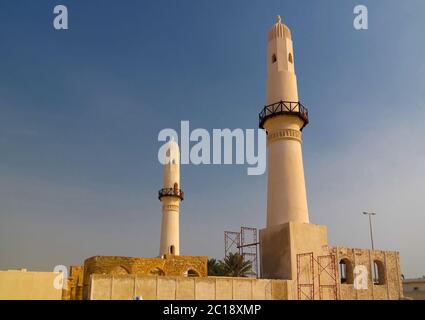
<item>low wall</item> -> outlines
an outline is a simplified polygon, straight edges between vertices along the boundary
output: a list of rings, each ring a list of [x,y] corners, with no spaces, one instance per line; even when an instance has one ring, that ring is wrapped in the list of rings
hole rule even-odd
[[[420,278],[418,279],[409,279],[403,280],[403,282],[404,296],[411,299],[418,300],[425,300],[425,278]]]
[[[62,296],[62,288],[55,289],[54,284],[54,280],[58,277],[62,278],[62,274],[51,272],[38,272],[16,271],[0,271],[0,300],[61,300]]]
[[[294,297],[294,287],[292,281],[284,280],[251,279],[247,278],[213,277],[186,277],[174,276],[175,277],[156,276],[118,275],[118,276],[94,274],[90,278],[89,299],[94,300],[133,300],[137,297],[146,300],[292,300]]]

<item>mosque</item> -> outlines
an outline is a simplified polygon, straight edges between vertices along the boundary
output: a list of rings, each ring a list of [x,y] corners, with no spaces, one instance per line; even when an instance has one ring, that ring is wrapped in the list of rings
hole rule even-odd
[[[303,131],[310,121],[307,108],[301,103],[298,95],[293,44],[291,32],[278,16],[268,34],[267,69],[267,89],[266,106],[259,112],[259,127],[267,132],[267,193],[266,226],[260,232],[260,256],[261,276],[255,278],[209,277],[207,270],[207,256],[180,256],[179,227],[180,203],[185,199],[180,182],[180,156],[178,143],[169,141],[163,177],[163,185],[157,194],[162,206],[162,219],[158,258],[99,256],[87,258],[82,266],[71,267],[66,289],[63,290],[62,299],[72,300],[91,299],[150,299],[249,300],[253,299],[276,300],[354,300],[403,299],[403,292],[398,252],[341,247],[328,245],[326,225],[310,224],[302,155]]]

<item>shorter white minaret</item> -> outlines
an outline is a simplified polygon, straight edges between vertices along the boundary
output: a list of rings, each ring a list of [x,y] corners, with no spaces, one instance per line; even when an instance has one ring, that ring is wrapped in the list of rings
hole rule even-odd
[[[160,256],[167,254],[180,255],[179,238],[179,220],[180,202],[183,201],[183,193],[180,188],[180,153],[178,144],[173,140],[168,142],[164,166],[163,187],[159,192],[159,199],[162,203],[162,221],[161,228],[160,251]]]

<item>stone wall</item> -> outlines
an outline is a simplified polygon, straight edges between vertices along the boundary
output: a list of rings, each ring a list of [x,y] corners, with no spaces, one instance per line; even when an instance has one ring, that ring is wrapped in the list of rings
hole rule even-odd
[[[207,257],[199,256],[185,256],[165,255],[164,258],[151,258],[129,257],[107,256],[97,256],[86,259],[84,263],[84,278],[83,282],[84,288],[84,298],[88,298],[88,288],[91,275],[95,274],[114,275],[112,276],[124,275],[155,276],[207,277]]]
[[[425,278],[420,278],[418,279],[409,279],[403,280],[403,284],[404,296],[410,299],[417,300],[425,300]]]
[[[62,300],[82,300],[83,298],[83,290],[84,286],[83,281],[83,277],[84,267],[80,266],[71,266],[70,268],[69,275],[67,281],[67,286],[63,290],[62,296]]]
[[[339,247],[327,247],[318,254],[316,252],[300,253],[301,259],[297,259],[297,274],[295,278],[296,284],[297,299],[334,300],[396,300],[403,299],[403,291],[399,266],[399,256],[398,252]],[[376,261],[376,277],[374,277],[374,265]]]
[[[263,248],[266,243],[270,249],[267,255],[262,254],[262,263],[267,262],[268,269],[263,268],[263,279],[229,278],[207,277],[207,257],[199,257],[167,255],[162,258],[139,258],[108,256],[98,256],[87,259],[83,267],[72,267],[68,284],[68,290],[64,292],[64,299],[111,299],[133,299],[140,294],[145,299],[300,299],[380,300],[385,299],[403,299],[403,289],[400,272],[398,252],[327,246],[326,228],[314,225],[289,223],[286,228],[269,230],[261,237]],[[364,271],[364,286],[358,286],[359,267]],[[379,280],[375,282],[373,275],[375,261]],[[345,277],[341,273],[341,266],[345,267]],[[286,244],[277,249],[275,243]],[[271,278],[264,274],[264,270],[268,271]],[[308,230],[309,237],[302,236]]]
[[[88,298],[92,300],[133,300],[137,297],[146,300],[290,300],[294,299],[294,286],[292,281],[241,278],[219,277],[209,277],[197,278],[157,276],[117,275],[118,276],[93,274],[90,279],[89,293]]]
[[[62,288],[61,284],[63,275],[61,273],[53,272],[36,272],[13,270],[8,271],[0,271],[0,300],[61,300],[62,294]],[[55,283],[57,284],[58,288],[55,288]]]
[[[403,299],[403,289],[399,265],[399,253],[391,251],[369,250],[365,249],[338,247],[329,247],[329,253],[335,255],[337,279],[338,291],[338,298],[344,300],[392,300]],[[360,275],[356,271],[356,266],[363,266],[366,271],[366,275],[367,283],[360,289],[354,287],[355,277]],[[340,262],[343,261],[348,265],[346,280],[341,281],[341,273]],[[374,272],[373,269],[376,261],[375,272],[379,276],[379,280],[374,283],[373,276]],[[358,267],[357,271],[361,271]]]
[[[399,252],[338,247],[329,247],[327,239],[327,231],[325,226],[302,223],[290,222],[260,230],[260,242],[261,274],[262,278],[274,279],[291,280],[295,282],[296,294],[296,299],[315,299],[319,300],[328,299],[357,300],[403,299],[403,293],[401,279],[399,257]],[[341,261],[347,268],[347,279],[341,279]],[[373,269],[379,272],[379,283],[373,283]],[[354,285],[354,278],[364,280],[365,287]],[[358,277],[357,271],[364,271],[365,277]]]

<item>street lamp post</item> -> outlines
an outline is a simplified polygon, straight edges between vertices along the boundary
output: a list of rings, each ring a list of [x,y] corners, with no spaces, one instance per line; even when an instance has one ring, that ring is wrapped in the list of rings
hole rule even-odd
[[[363,212],[364,215],[368,215],[369,217],[369,226],[370,230],[371,244],[372,250],[374,250],[373,233],[372,226],[371,216],[373,216],[377,214],[373,212]],[[374,274],[372,278],[375,283],[377,282],[377,278],[376,280],[377,275],[377,271],[375,265],[375,263],[373,263],[373,268]]]
[[[376,215],[376,213],[372,212],[363,212],[364,215],[368,215],[369,217],[369,222],[370,232],[371,242],[372,250],[374,250],[373,233],[372,227],[371,216]]]

